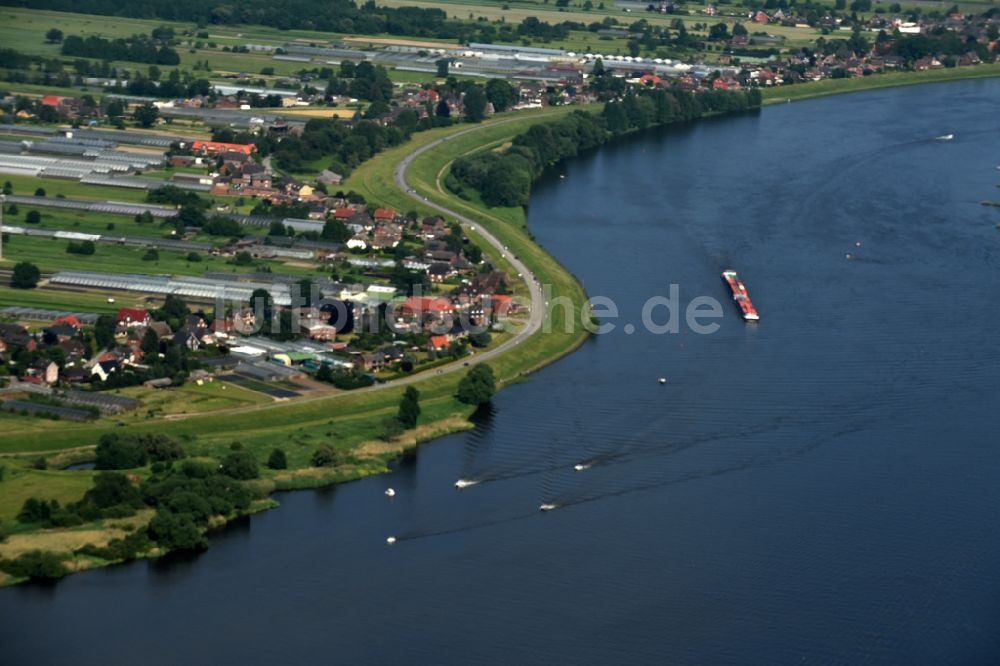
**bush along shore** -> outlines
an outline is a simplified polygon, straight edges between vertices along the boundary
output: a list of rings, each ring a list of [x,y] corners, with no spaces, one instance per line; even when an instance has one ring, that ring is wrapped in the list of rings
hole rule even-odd
[[[463,198],[471,199],[473,191],[487,206],[523,206],[527,204],[532,184],[547,168],[563,160],[600,146],[622,135],[651,127],[695,120],[704,116],[744,112],[761,107],[762,99],[759,89],[736,92],[713,91],[698,93],[648,88],[627,93],[621,100],[608,101],[600,114],[577,111],[555,121],[536,125],[513,139],[511,146],[502,152],[486,151],[456,159],[446,180],[448,188]]]

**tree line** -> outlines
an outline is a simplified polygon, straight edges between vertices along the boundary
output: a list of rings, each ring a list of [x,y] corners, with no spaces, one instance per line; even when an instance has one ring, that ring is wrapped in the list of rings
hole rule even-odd
[[[527,204],[532,184],[548,166],[599,146],[613,138],[630,131],[696,119],[707,114],[733,113],[759,107],[761,103],[760,91],[743,92],[705,91],[697,94],[656,88],[629,92],[622,99],[607,102],[600,114],[575,111],[556,121],[535,125],[513,139],[511,146],[502,152],[486,151],[456,159],[446,180],[447,187],[466,199],[477,194],[488,206],[518,206]]]
[[[85,38],[78,36],[68,36],[63,40],[61,51],[63,55],[109,60],[121,60],[151,64],[175,66],[181,62],[177,51],[165,45],[160,45],[150,37],[145,35],[135,35],[131,37],[111,40],[92,35]]]
[[[361,4],[348,0],[333,0],[319,4],[311,0],[245,0],[235,3],[224,0],[136,0],[126,3],[115,0],[0,0],[0,5],[108,16],[194,22],[200,26],[215,25],[263,25],[285,30],[296,29],[349,34],[384,34],[454,40],[458,43],[504,41],[513,41],[529,37],[547,40],[565,38],[571,29],[585,29],[585,24],[567,21],[555,25],[530,17],[516,27],[501,23],[498,27],[483,21],[475,22],[449,19],[445,11],[437,8],[403,7],[388,7],[369,0]]]

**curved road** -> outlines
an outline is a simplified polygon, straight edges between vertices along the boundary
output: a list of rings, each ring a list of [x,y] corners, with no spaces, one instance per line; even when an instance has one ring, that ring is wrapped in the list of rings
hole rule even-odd
[[[468,234],[477,234],[509,261],[523,279],[530,293],[530,315],[527,324],[514,338],[495,348],[477,355],[468,361],[470,365],[488,360],[513,348],[539,330],[542,324],[545,308],[544,298],[540,284],[532,272],[494,236],[481,226],[477,226],[473,220],[417,194],[406,182],[406,172],[417,157],[450,139],[468,134],[487,127],[493,127],[508,121],[470,128],[433,141],[419,148],[408,155],[398,164],[393,173],[395,183],[400,190],[416,201],[458,221]],[[454,367],[444,367],[444,372],[451,371],[461,367],[454,363]]]

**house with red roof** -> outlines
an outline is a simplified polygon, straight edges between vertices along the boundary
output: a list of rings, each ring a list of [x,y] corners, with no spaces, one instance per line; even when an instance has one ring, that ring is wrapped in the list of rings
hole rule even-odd
[[[417,313],[426,313],[442,315],[452,313],[453,311],[453,306],[451,302],[443,298],[427,297],[415,297],[411,296],[405,300],[401,308],[404,313],[416,314]]]
[[[192,142],[192,150],[198,153],[216,155],[226,152],[239,152],[248,156],[257,149],[254,144],[242,144],[207,141],[199,141]]]
[[[47,95],[41,98],[41,104],[44,106],[55,107],[59,106],[62,100],[59,96],[51,95]]]
[[[82,326],[82,325],[78,318],[72,315],[66,315],[58,318],[53,322],[53,326],[57,326],[61,325],[70,326],[74,328],[79,330]]]
[[[378,222],[391,222],[395,217],[395,213],[394,209],[390,208],[377,208],[374,213],[374,219]]]
[[[432,351],[438,351],[447,350],[449,346],[449,340],[447,336],[443,335],[437,335],[435,336],[431,336],[428,343],[428,349]]]
[[[334,214],[335,219],[343,221],[351,219],[355,214],[355,210],[351,208],[347,207],[339,207],[335,209]]]
[[[492,294],[487,297],[492,307],[492,312],[495,317],[504,317],[508,315],[513,308],[513,300],[511,296],[508,295]]]
[[[123,308],[118,311],[117,318],[117,322],[120,326],[124,326],[130,328],[143,326],[148,326],[151,320],[149,313],[144,309]]]

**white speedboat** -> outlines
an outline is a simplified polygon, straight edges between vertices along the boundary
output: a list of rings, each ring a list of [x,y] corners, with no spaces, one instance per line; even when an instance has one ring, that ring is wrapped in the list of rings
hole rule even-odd
[[[579,463],[573,466],[575,471],[580,472],[590,469],[592,467],[592,463]]]
[[[543,512],[550,511],[558,508],[558,504],[548,503],[544,503],[540,505],[539,510]]]
[[[395,492],[393,488],[389,488],[385,490],[385,495],[388,497],[393,497],[395,496]]]
[[[943,141],[949,141],[954,139],[955,138],[954,134],[947,134],[939,136],[934,140]]]
[[[661,385],[662,385],[666,384],[666,380],[667,381],[665,377],[661,377],[658,379],[658,383]]]
[[[386,539],[386,541],[387,545],[391,545],[395,544],[396,540],[396,538],[392,536],[391,536]]]
[[[461,490],[479,483],[479,481],[475,480],[464,479],[460,479],[455,482],[455,488]]]

